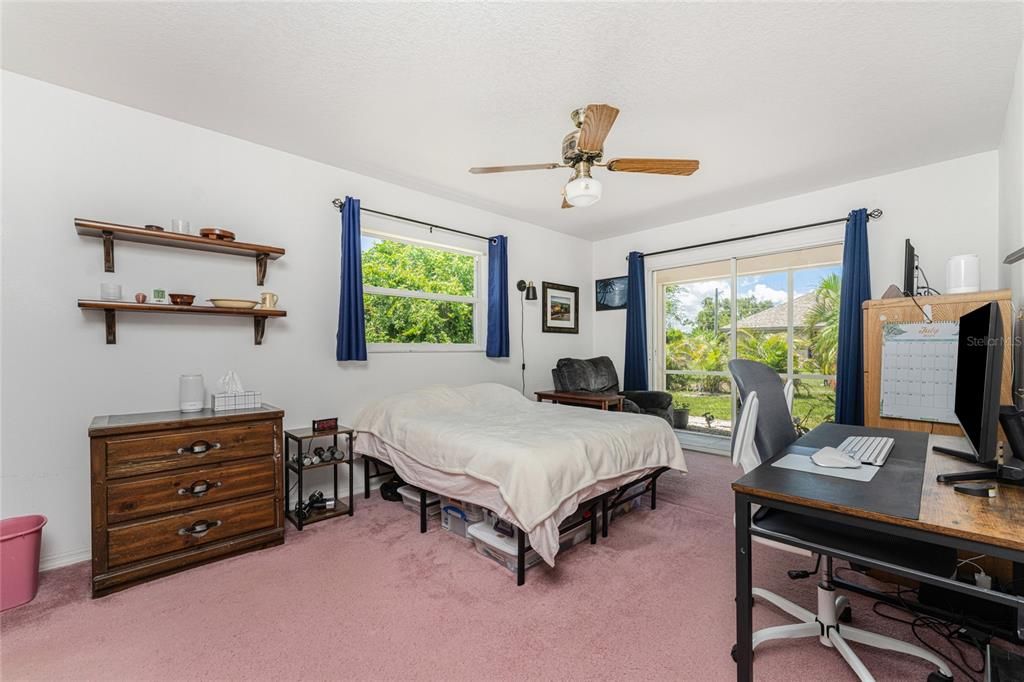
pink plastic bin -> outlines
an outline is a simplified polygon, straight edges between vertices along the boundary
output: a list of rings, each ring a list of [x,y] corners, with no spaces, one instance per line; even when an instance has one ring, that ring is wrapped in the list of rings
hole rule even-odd
[[[42,515],[29,515],[0,520],[0,612],[29,602],[36,596],[39,579],[39,561],[42,530],[48,519]]]

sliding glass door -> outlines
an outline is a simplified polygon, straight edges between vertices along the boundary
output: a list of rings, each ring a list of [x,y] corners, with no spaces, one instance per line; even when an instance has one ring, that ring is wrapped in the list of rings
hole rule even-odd
[[[746,258],[735,258],[656,271],[654,281],[658,297],[661,346],[658,356],[662,369],[657,384],[673,394],[676,410],[688,408],[690,416],[687,430],[729,437],[736,412],[736,402],[727,367],[729,358],[753,359],[773,367],[784,380],[793,380],[796,388],[793,415],[800,426],[806,429],[831,418],[834,406],[835,364],[838,330],[842,246],[838,244]]]
[[[730,303],[733,289],[733,261],[726,260],[656,272],[656,276],[663,314],[663,353],[664,362],[663,389],[673,393],[676,410],[688,409],[690,416],[690,428],[712,434],[729,435],[732,421],[732,388],[727,364],[733,353],[730,332],[733,323]]]

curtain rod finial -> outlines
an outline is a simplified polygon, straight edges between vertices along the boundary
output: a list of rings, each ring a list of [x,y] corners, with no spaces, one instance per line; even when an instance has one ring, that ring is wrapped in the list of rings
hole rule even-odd
[[[868,217],[873,219],[877,219],[883,216],[883,211],[877,208],[868,212]]]
[[[332,202],[332,203],[336,208],[340,210],[343,206],[344,205],[344,201],[343,200],[339,198],[335,198]]]

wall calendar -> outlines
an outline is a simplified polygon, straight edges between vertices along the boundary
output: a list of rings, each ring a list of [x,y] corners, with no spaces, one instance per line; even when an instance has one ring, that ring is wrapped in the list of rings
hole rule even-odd
[[[883,326],[880,415],[886,417],[955,424],[954,404],[958,337],[958,322],[935,322],[931,323],[888,323]]]

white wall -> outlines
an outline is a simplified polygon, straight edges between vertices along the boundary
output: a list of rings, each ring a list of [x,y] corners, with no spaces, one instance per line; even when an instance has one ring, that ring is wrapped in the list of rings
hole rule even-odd
[[[869,223],[872,295],[880,297],[889,284],[902,282],[904,239],[910,238],[933,287],[942,290],[945,286],[945,267],[948,257],[971,252],[980,255],[982,289],[999,287],[997,264],[1002,256],[998,242],[998,152],[992,151],[749,207],[596,242],[593,247],[595,279],[626,274],[625,256],[630,250],[648,252],[846,216],[854,208],[882,209],[885,217]],[[646,259],[648,271],[678,264],[693,263],[797,247],[842,238],[843,224]],[[594,314],[595,355],[609,355],[621,370],[624,356],[625,311],[603,311]]]
[[[307,425],[312,418],[336,415],[347,422],[368,400],[427,384],[497,381],[519,388],[519,303],[510,302],[513,358],[494,361],[479,353],[372,354],[368,363],[338,363],[334,360],[339,278],[339,217],[329,201],[346,193],[362,199],[363,205],[487,235],[508,234],[510,291],[519,277],[581,286],[581,335],[541,334],[538,303],[526,305],[527,391],[550,387],[550,368],[560,356],[590,356],[593,300],[591,245],[587,242],[24,77],[2,73],[4,157],[2,227],[2,516],[43,512],[51,519],[44,534],[44,566],[89,557],[89,459],[87,428],[93,415],[177,408],[177,375],[194,369],[203,372],[209,389],[227,369],[235,369],[248,387],[262,389],[266,401],[286,409],[285,427]],[[103,273],[101,241],[75,234],[75,216],[131,224],[167,224],[172,217],[188,218],[194,227],[218,224],[236,230],[240,239],[284,246],[288,255],[270,265],[265,289],[278,293],[289,317],[269,320],[263,346],[253,346],[251,321],[183,316],[119,315],[117,345],[105,345],[102,313],[79,311],[76,298],[97,297],[100,282],[120,282],[127,296],[157,287],[209,296],[257,297],[253,260],[119,243],[116,248],[116,274]],[[362,225],[395,232],[409,228],[366,216]],[[451,242],[480,249],[483,241]]]
[[[1008,104],[999,151],[999,215],[1000,254],[1004,256],[1024,246],[1024,211],[1021,206],[1024,199],[1024,102],[1024,48],[1022,48],[1017,64],[1011,97]],[[1000,271],[1001,286],[1013,288],[1015,302],[1020,302],[1024,296],[1024,261],[1013,265],[1002,265]]]
[[[89,496],[87,426],[93,415],[175,408],[179,373],[201,370],[209,387],[229,368],[286,411],[286,426],[306,425],[312,417],[336,415],[349,421],[367,400],[431,383],[495,380],[519,388],[519,301],[510,302],[513,358],[495,362],[478,353],[374,354],[366,364],[339,364],[333,360],[338,291],[339,219],[329,200],[349,193],[366,205],[483,234],[509,234],[509,277],[580,285],[581,335],[541,334],[538,303],[526,308],[527,391],[550,387],[549,367],[560,357],[609,354],[622,370],[625,311],[593,312],[593,278],[624,274],[628,250],[650,251],[846,215],[852,207],[883,208],[886,217],[870,224],[873,294],[902,278],[902,239],[911,237],[934,286],[943,288],[945,259],[957,253],[977,252],[982,260],[982,287],[999,285],[999,176],[1002,153],[986,153],[593,243],[584,241],[10,73],[2,73],[3,122],[2,293],[0,461],[0,515],[42,512],[51,517],[44,539],[44,566],[89,557]],[[288,255],[270,265],[266,289],[278,293],[289,317],[268,322],[264,346],[254,347],[249,320],[119,315],[117,345],[104,345],[102,315],[76,309],[75,298],[97,296],[100,281],[121,283],[126,295],[159,286],[208,296],[257,296],[252,260],[126,244],[117,246],[117,273],[103,273],[101,242],[74,234],[74,216],[137,224],[188,218],[194,225],[219,224],[235,229],[242,239],[285,246]],[[841,236],[842,225],[772,239],[647,260],[652,267],[786,247]],[[364,227],[413,235],[409,227],[366,217]],[[1024,243],[1018,216],[1004,221],[1004,241]],[[449,243],[479,249],[483,243],[454,239]]]

